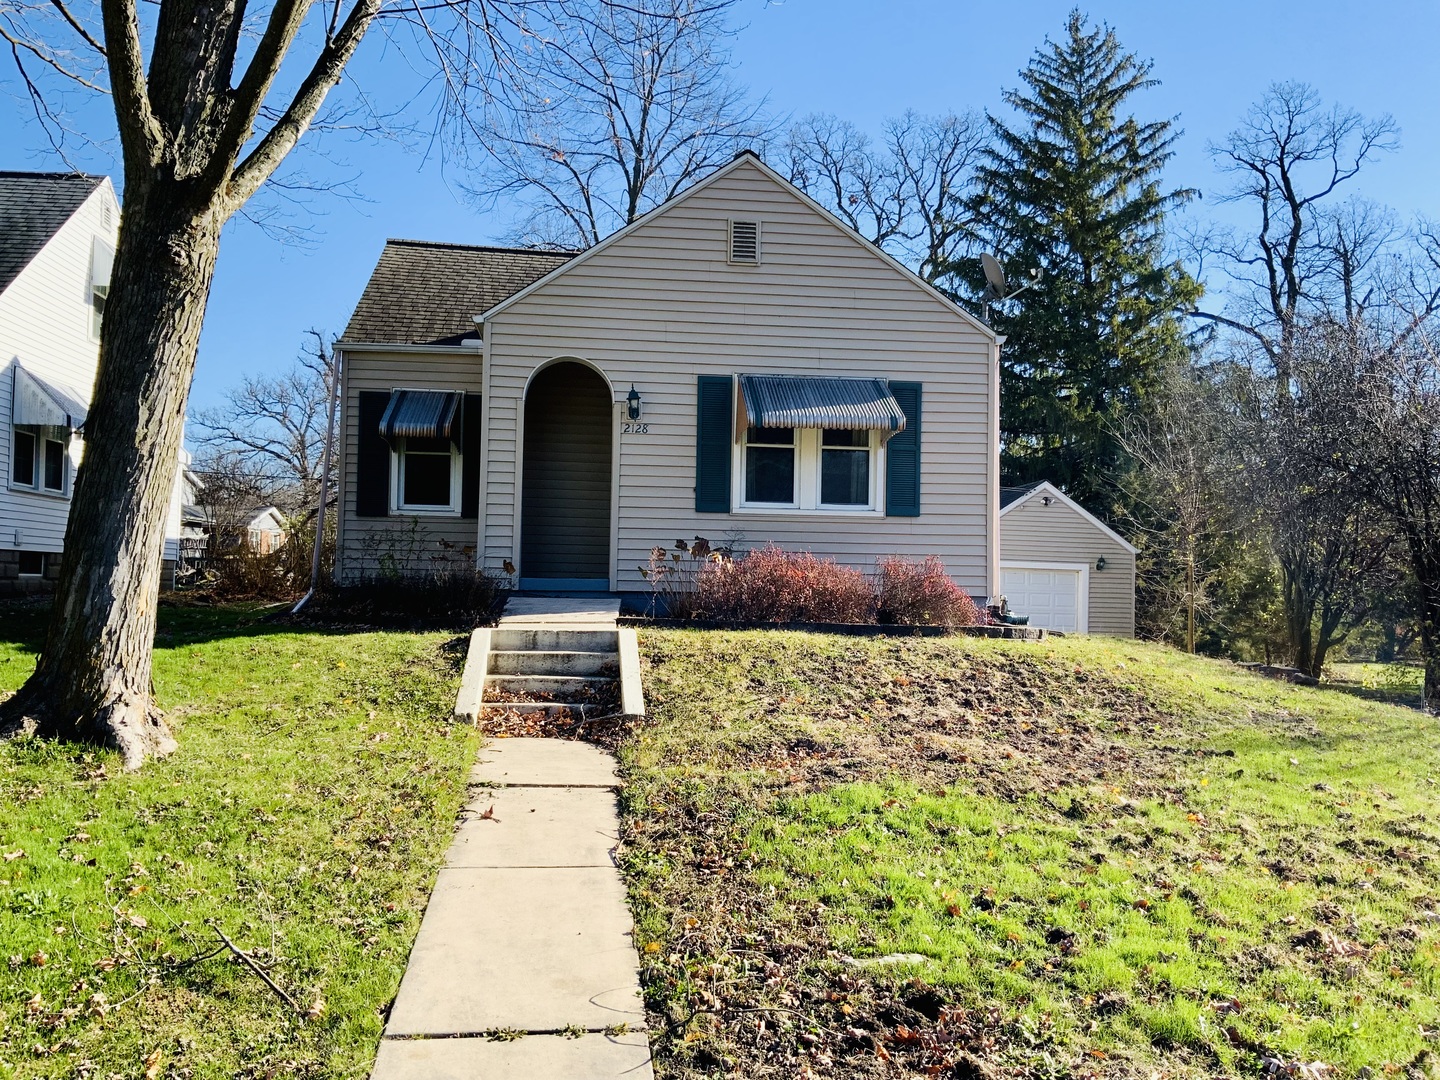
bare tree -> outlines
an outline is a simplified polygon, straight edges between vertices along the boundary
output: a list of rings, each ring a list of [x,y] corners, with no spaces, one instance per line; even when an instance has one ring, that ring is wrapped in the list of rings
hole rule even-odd
[[[729,75],[729,45],[736,31],[728,19],[738,0],[651,0],[638,4],[607,3],[584,13],[570,0],[542,0],[536,5],[554,32],[543,46],[516,56],[516,74],[482,123],[471,124],[468,133],[485,152],[472,193],[490,205],[502,197],[517,197],[531,207],[515,236],[523,242],[568,249],[588,247],[668,199],[699,176],[770,135],[763,101],[755,102]]]
[[[1196,252],[1202,273],[1212,261],[1229,281],[1219,292],[1230,300],[1224,312],[1194,311],[1194,316],[1246,337],[1261,348],[1276,372],[1276,393],[1287,395],[1292,338],[1303,318],[1334,310],[1338,293],[1349,294],[1359,273],[1388,238],[1390,224],[1365,203],[1352,203],[1348,211],[1335,211],[1333,198],[1374,158],[1397,147],[1398,129],[1389,115],[1371,119],[1341,106],[1327,106],[1313,86],[1289,81],[1272,85],[1225,141],[1210,148],[1221,169],[1236,180],[1225,200],[1242,206],[1254,216],[1248,229],[1214,233],[1202,239]]]
[[[1183,621],[1185,650],[1195,653],[1198,622],[1209,612],[1211,589],[1226,569],[1227,540],[1248,523],[1226,491],[1231,456],[1212,387],[1191,370],[1170,370],[1144,412],[1128,416],[1117,436],[1132,465],[1118,482],[1126,497],[1127,522],[1142,551],[1137,561],[1138,589],[1153,630],[1167,632],[1177,616]]]
[[[317,510],[329,404],[337,390],[335,360],[325,335],[312,329],[306,346],[288,372],[274,377],[249,376],[226,393],[224,404],[193,413],[195,440],[206,456],[196,472],[217,477],[226,473],[245,478],[243,488],[261,502],[276,505],[288,519],[306,518]]]
[[[1398,131],[1391,117],[1367,118],[1354,110],[1326,104],[1315,89],[1299,82],[1273,84],[1224,141],[1211,149],[1222,170],[1236,180],[1226,199],[1249,213],[1250,225],[1237,231],[1213,233],[1196,246],[1200,270],[1218,265],[1225,310],[1192,313],[1220,331],[1220,344],[1236,371],[1235,446],[1245,467],[1235,491],[1265,523],[1281,572],[1286,624],[1295,666],[1317,676],[1329,649],[1370,610],[1374,593],[1394,574],[1388,540],[1357,491],[1335,473],[1312,464],[1305,449],[1316,409],[1324,400],[1296,368],[1296,345],[1313,325],[1360,325],[1372,303],[1385,307],[1396,289],[1408,283],[1414,296],[1427,289],[1417,277],[1405,283],[1394,280],[1389,257],[1412,243],[1390,210],[1343,193],[1368,163],[1396,147]],[[1418,305],[1412,330],[1433,312],[1440,292],[1432,288]]]
[[[90,447],[77,474],[53,613],[38,665],[23,687],[0,707],[0,729],[82,738],[119,748],[128,768],[176,746],[151,692],[151,658],[166,511],[177,463],[196,351],[224,225],[265,185],[310,128],[366,33],[381,19],[389,20],[390,40],[426,49],[442,92],[442,121],[471,113],[478,99],[513,70],[517,43],[545,40],[543,21],[557,9],[541,0],[459,0],[433,5],[387,0],[272,0],[253,6],[242,0],[98,0],[98,15],[67,0],[2,0],[0,28],[42,123],[64,127],[63,88],[99,88],[110,94],[124,169],[124,207],[102,335],[97,380],[86,428]]]
[[[914,267],[926,280],[935,281],[968,252],[973,239],[972,218],[965,205],[973,185],[973,171],[988,136],[983,119],[975,112],[928,117],[910,111],[885,123],[883,144],[879,147],[851,123],[821,113],[804,118],[790,129],[785,144],[790,180],[841,218],[858,233]]]
[[[1377,332],[1373,325],[1317,326],[1297,342],[1296,367],[1313,383],[1318,401],[1306,447],[1316,469],[1339,474],[1364,496],[1365,505],[1384,517],[1401,539],[1415,584],[1420,635],[1425,667],[1422,699],[1427,708],[1440,713],[1440,360],[1428,324],[1398,341],[1386,328]]]

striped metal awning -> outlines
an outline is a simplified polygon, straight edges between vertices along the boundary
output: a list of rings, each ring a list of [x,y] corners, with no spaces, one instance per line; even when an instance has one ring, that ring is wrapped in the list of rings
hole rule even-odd
[[[434,438],[457,439],[459,432],[458,418],[462,399],[461,392],[425,390],[394,390],[380,421],[380,435],[387,440],[399,438]]]
[[[887,431],[892,434],[904,429],[905,415],[884,379],[801,376],[774,376],[740,375],[740,386],[747,424],[753,427],[820,428]]]
[[[14,366],[14,382],[11,406],[11,422],[15,425],[60,428],[76,431],[85,423],[88,407],[71,393],[54,384],[31,373],[16,362]]]

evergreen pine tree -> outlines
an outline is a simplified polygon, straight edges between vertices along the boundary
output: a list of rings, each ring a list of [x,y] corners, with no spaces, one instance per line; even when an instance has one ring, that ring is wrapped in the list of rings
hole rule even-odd
[[[1114,432],[1185,346],[1178,315],[1192,309],[1202,289],[1177,263],[1164,259],[1165,212],[1191,200],[1193,190],[1163,190],[1160,177],[1179,132],[1171,121],[1141,122],[1125,109],[1131,96],[1155,84],[1150,63],[1126,52],[1109,26],[1090,27],[1079,10],[1072,12],[1061,41],[1047,40],[1021,74],[1024,86],[1003,95],[1018,117],[1013,126],[991,115],[994,139],[977,174],[977,193],[970,202],[981,242],[997,254],[1013,285],[1037,268],[1044,274],[1038,286],[991,310],[991,324],[1003,335],[1001,384],[1002,474],[1008,483],[1048,479],[1094,509],[1104,512],[1114,500],[1113,479],[1126,462]],[[953,269],[977,299],[985,283],[976,260]]]

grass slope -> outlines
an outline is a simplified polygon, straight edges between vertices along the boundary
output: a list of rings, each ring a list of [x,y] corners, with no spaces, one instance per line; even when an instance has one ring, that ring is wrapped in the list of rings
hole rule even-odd
[[[134,774],[121,774],[115,755],[70,745],[21,740],[0,748],[0,1077],[365,1077],[464,791],[477,736],[447,724],[460,657],[444,634],[295,632],[258,622],[253,611],[163,610],[155,666],[157,695],[178,728],[179,752]],[[33,609],[6,609],[0,639],[0,692],[18,686],[32,667],[42,619]],[[298,1015],[218,944],[214,926],[251,954],[306,1015]]]
[[[678,631],[643,634],[649,721],[623,741],[626,868],[636,909],[649,1006],[665,1027],[656,1041],[660,1076],[992,1076],[1437,1075],[1433,1048],[1440,1025],[1440,827],[1436,820],[1437,720],[1357,693],[1297,688],[1139,642],[1076,638],[1035,644],[956,639],[861,639],[769,632],[710,634]]]

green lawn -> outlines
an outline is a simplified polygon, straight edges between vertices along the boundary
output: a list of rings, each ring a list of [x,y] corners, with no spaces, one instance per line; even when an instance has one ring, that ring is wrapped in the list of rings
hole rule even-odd
[[[1296,688],[1154,646],[1098,638],[1030,644],[963,639],[858,639],[804,634],[643,632],[649,719],[623,742],[626,868],[636,909],[650,1007],[666,1026],[656,1041],[660,1076],[1070,1076],[1260,1076],[1268,1069],[1317,1076],[1440,1075],[1440,913],[1437,718],[1340,690]],[[863,961],[898,954],[924,959],[877,966]]]
[[[74,746],[21,740],[0,748],[0,1077],[181,1078],[364,1077],[367,1071],[461,801],[478,736],[448,723],[462,652],[447,634],[302,632],[260,621],[258,611],[223,609],[163,610],[154,672],[157,692],[177,731],[179,752],[134,774],[120,773],[116,755]],[[18,687],[32,666],[42,618],[34,609],[6,608],[0,618],[0,692]],[[298,1014],[218,945],[217,929],[252,956],[299,1006]]]

